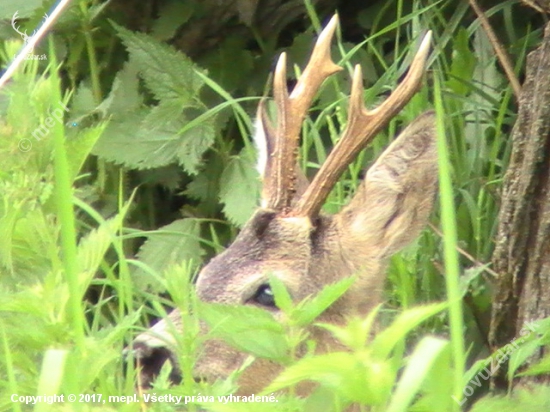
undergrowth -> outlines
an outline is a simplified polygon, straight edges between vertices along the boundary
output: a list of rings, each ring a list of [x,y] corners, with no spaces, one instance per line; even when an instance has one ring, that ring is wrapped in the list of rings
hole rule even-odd
[[[137,333],[176,306],[185,313],[187,329],[178,339],[178,356],[185,378],[180,386],[169,385],[170,365],[166,365],[149,394],[189,397],[183,410],[234,411],[268,410],[342,411],[353,403],[362,411],[455,411],[469,406],[488,391],[488,381],[478,375],[496,360],[486,344],[492,273],[487,270],[496,228],[498,194],[510,151],[509,131],[515,120],[514,97],[478,20],[471,17],[467,2],[394,1],[365,8],[356,18],[365,35],[363,42],[349,42],[339,35],[331,55],[346,70],[323,85],[302,130],[301,165],[312,176],[345,126],[352,65],[359,63],[365,68],[365,104],[373,108],[397,83],[409,65],[421,35],[431,28],[435,40],[424,87],[345,173],[323,208],[330,214],[345,204],[359,183],[362,172],[401,128],[427,109],[436,107],[441,165],[441,197],[431,225],[414,244],[391,259],[385,304],[365,319],[352,318],[344,328],[325,325],[348,350],[320,355],[293,356],[298,345],[309,342],[305,329],[327,305],[350,287],[351,279],[335,284],[307,302],[291,302],[283,286],[274,285],[276,301],[287,316],[285,323],[276,322],[268,313],[250,309],[200,305],[193,295],[192,280],[203,262],[224,249],[256,208],[260,190],[251,138],[254,111],[267,83],[269,60],[280,49],[268,42],[257,56],[229,38],[222,50],[193,60],[166,43],[160,24],[184,24],[185,14],[166,22],[176,4],[162,8],[150,34],[131,31],[100,2],[76,2],[59,22],[58,30],[41,44],[47,60],[28,60],[0,94],[0,342],[0,410],[65,410],[170,411],[183,409],[171,401],[125,403],[135,393],[136,370],[123,362],[122,351]],[[195,382],[191,373],[204,336],[198,336],[197,315],[216,326],[216,336],[253,355],[284,364],[283,373],[259,396],[275,396],[277,403],[236,403],[217,401],[237,391],[238,370],[226,382]],[[515,21],[515,2],[504,0],[486,13],[503,24],[503,34],[520,72],[527,52],[541,33]],[[522,369],[523,362],[546,341],[548,322],[540,322],[508,354],[508,377],[549,372],[548,362]],[[472,411],[521,410],[549,399],[547,388],[537,388],[533,396],[485,397]],[[307,3],[312,27],[297,36],[287,48],[293,62],[303,62],[320,24],[311,4]],[[27,405],[12,400],[12,396],[83,394],[82,402]],[[9,29],[1,31],[0,60],[6,65],[22,44]],[[29,30],[39,21],[47,5],[31,0],[20,13]],[[319,385],[309,398],[293,396],[295,385],[312,380]],[[0,11],[0,19],[10,19],[18,6],[10,5]],[[367,339],[376,320],[383,325],[372,340]]]

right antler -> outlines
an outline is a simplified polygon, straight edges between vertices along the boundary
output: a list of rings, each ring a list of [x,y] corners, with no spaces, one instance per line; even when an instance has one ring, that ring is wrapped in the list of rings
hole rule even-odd
[[[419,87],[429,53],[431,37],[430,31],[425,36],[405,78],[388,98],[378,107],[369,111],[365,108],[363,101],[363,87],[361,67],[357,65],[354,72],[347,125],[343,135],[335,146],[307,189],[292,211],[292,215],[314,217],[319,213],[323,203],[345,169],[355,158],[361,150],[365,148],[373,137],[407,104]]]

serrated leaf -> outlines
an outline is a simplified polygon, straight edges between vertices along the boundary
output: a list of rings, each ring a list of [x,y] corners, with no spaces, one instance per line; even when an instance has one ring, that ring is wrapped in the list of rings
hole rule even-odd
[[[160,7],[159,18],[154,21],[153,23],[151,32],[154,37],[159,40],[166,41],[174,37],[178,29],[189,20],[196,10],[197,8],[190,4],[182,2],[170,2]]]
[[[88,114],[93,111],[96,107],[96,105],[92,90],[85,83],[81,83],[75,92],[71,102],[71,107],[70,118],[75,119]]]
[[[179,163],[188,173],[193,174],[197,173],[198,168],[202,160],[203,155],[211,146],[215,139],[216,132],[214,119],[210,118],[203,121],[192,128],[188,128],[180,135],[180,144],[178,145],[175,153]]]
[[[201,173],[195,176],[192,182],[189,183],[184,194],[196,200],[200,200],[207,207],[216,207],[218,204],[219,182],[223,169],[223,164],[218,157],[215,157],[206,163]]]
[[[210,327],[211,335],[222,339],[231,346],[241,351],[253,354],[258,357],[272,360],[282,363],[287,362],[290,350],[283,327],[280,323],[276,321],[272,314],[262,309],[250,306],[235,306],[201,303],[199,315]]]
[[[387,396],[393,380],[389,363],[374,362],[366,352],[359,354],[354,354],[347,352],[334,352],[301,359],[284,370],[263,392],[270,393],[299,383],[303,381],[314,381],[338,393],[349,401],[372,405],[381,404]]]
[[[111,115],[122,114],[138,110],[142,104],[142,98],[138,90],[139,85],[137,75],[137,69],[135,64],[125,63],[124,68],[117,73],[110,92],[107,98],[99,105],[97,109],[105,114],[105,118]]]
[[[194,264],[199,264],[203,256],[204,252],[200,245],[200,221],[189,218],[177,220],[168,225],[164,226],[148,235],[148,239],[140,249],[138,253],[139,259],[159,275],[163,274],[167,268],[174,264],[180,263],[187,260],[192,260]],[[160,290],[160,285],[149,275],[143,269],[137,269],[133,275],[136,283],[140,288],[147,289]]]
[[[251,155],[243,150],[239,155],[232,158],[224,171],[220,180],[220,199],[224,206],[223,210],[228,219],[233,223],[240,227],[250,218],[257,205],[259,197],[259,178]]]
[[[147,87],[159,101],[166,99],[174,99],[179,101],[182,106],[195,106],[194,101],[204,83],[195,72],[197,69],[191,60],[182,53],[146,34],[132,32],[111,22],[115,28],[131,56],[131,61],[135,63]]]
[[[322,323],[317,325],[330,331],[339,341],[352,350],[357,352],[364,348],[370,335],[371,337],[372,327],[380,309],[380,305],[371,310],[365,318],[351,318],[344,327],[336,325]]]
[[[254,68],[257,68],[254,54],[246,46],[247,39],[241,36],[229,36],[223,40],[216,50],[209,53],[200,61],[204,66],[208,68],[210,79],[216,79],[216,83],[228,91],[234,90],[241,87],[245,84],[249,85],[252,81],[255,75]],[[227,67],[238,67],[240,70],[228,70]]]
[[[82,130],[74,137],[69,140],[66,145],[67,147],[67,157],[69,162],[70,176],[70,180],[71,182],[75,180],[80,170],[106,127],[106,123],[99,123],[93,127]]]
[[[309,325],[313,321],[339,298],[349,289],[356,279],[354,275],[332,284],[326,285],[321,292],[311,299],[301,302],[292,313],[291,316],[292,321],[301,326]]]
[[[120,119],[116,118],[110,121],[102,136],[94,148],[93,153],[107,160],[133,168],[140,169],[154,168],[167,165],[176,161],[185,168],[188,173],[196,173],[204,153],[214,141],[215,133],[212,120],[200,123],[195,127],[188,129],[182,134],[178,134],[184,125],[185,120],[182,116],[169,122],[159,123],[154,123],[152,119],[167,118],[173,107],[161,105],[151,110],[144,109],[127,115]],[[161,111],[167,110],[168,114]]]

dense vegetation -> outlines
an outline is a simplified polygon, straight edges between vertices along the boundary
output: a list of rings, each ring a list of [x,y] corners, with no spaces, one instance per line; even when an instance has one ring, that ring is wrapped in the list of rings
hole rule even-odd
[[[187,328],[179,343],[181,370],[190,372],[203,337],[196,337],[196,312],[211,324],[225,323],[216,332],[242,350],[283,363],[287,368],[263,395],[291,387],[289,391],[275,394],[279,403],[212,403],[209,398],[235,393],[238,371],[229,381],[208,383],[185,379],[180,386],[169,386],[167,364],[151,393],[196,397],[183,410],[197,411],[342,410],[353,402],[365,411],[449,411],[472,406],[473,410],[549,410],[550,390],[538,386],[527,395],[520,389],[504,398],[486,398],[473,407],[475,401],[489,392],[489,379],[483,370],[506,352],[508,388],[518,374],[547,374],[548,361],[522,368],[525,359],[547,342],[548,322],[533,324],[513,347],[493,355],[486,342],[493,273],[489,266],[499,204],[499,190],[511,150],[509,133],[515,121],[516,99],[485,32],[466,1],[393,0],[352,7],[342,0],[342,28],[331,54],[346,70],[323,85],[303,129],[301,164],[311,176],[345,126],[351,67],[358,62],[364,67],[366,106],[373,107],[402,77],[421,37],[428,29],[433,30],[433,51],[424,87],[349,169],[330,196],[324,211],[333,213],[345,203],[357,185],[364,169],[404,125],[431,107],[437,112],[441,167],[441,196],[429,226],[415,243],[391,259],[385,305],[366,319],[352,319],[347,327],[333,331],[350,352],[293,359],[294,348],[308,337],[301,332],[327,304],[349,288],[349,280],[331,286],[318,297],[302,303],[289,303],[283,287],[274,287],[277,301],[288,316],[283,326],[264,314],[236,309],[228,321],[226,309],[199,306],[192,293],[192,280],[201,264],[227,246],[258,204],[259,184],[251,138],[255,107],[269,85],[270,63],[284,49],[293,63],[303,65],[322,22],[335,10],[316,10],[307,0],[305,17],[269,37],[258,32],[247,17],[257,2],[241,2],[241,20],[228,22],[244,30],[216,39],[215,46],[184,53],[176,47],[178,29],[207,11],[200,2],[164,1],[125,13],[123,2],[75,1],[33,53],[47,58],[26,61],[0,95],[0,410],[24,411],[31,407],[11,400],[11,395],[102,394],[101,401],[88,397],[78,404],[32,405],[37,410],[180,410],[172,402],[110,403],[107,397],[134,395],[135,370],[123,365],[121,352],[135,334],[175,306],[185,309]],[[527,54],[541,38],[542,22],[537,13],[511,0],[487,5],[486,12],[513,61],[515,72],[521,79]],[[53,2],[33,0],[22,3],[9,0],[0,4],[0,59],[4,69],[23,44],[8,22],[18,10],[18,26],[31,34]],[[307,400],[293,396],[293,386],[309,378],[319,382],[319,389]],[[383,324],[375,339],[365,344],[375,318]],[[254,330],[254,339],[228,332]],[[300,66],[288,72],[295,78]]]

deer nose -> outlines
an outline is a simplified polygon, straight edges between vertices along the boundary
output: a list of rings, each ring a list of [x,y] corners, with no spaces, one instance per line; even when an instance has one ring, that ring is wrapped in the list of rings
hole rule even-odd
[[[138,386],[143,389],[147,389],[151,388],[154,381],[158,376],[162,368],[166,362],[170,362],[172,369],[168,377],[169,381],[173,384],[179,384],[182,380],[182,375],[177,362],[175,355],[170,349],[165,346],[154,346],[150,345],[146,342],[136,341],[131,344],[133,345],[123,350],[123,356],[126,363],[132,359],[138,374]]]

